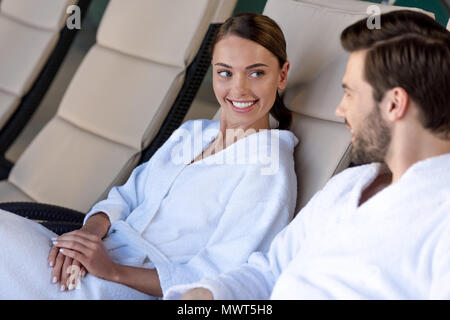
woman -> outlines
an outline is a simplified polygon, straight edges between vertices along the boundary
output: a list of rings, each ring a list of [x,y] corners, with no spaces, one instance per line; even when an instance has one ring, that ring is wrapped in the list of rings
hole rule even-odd
[[[285,40],[281,30],[273,20],[261,15],[248,13],[237,15],[226,21],[218,32],[212,51],[213,85],[215,94],[221,106],[220,121],[202,120],[189,121],[182,125],[148,162],[137,167],[123,186],[112,188],[107,199],[96,204],[87,215],[81,229],[58,237],[39,225],[10,214],[1,214],[0,241],[5,244],[0,251],[4,257],[13,252],[22,252],[29,242],[30,252],[19,259],[19,266],[14,264],[15,258],[0,267],[0,298],[107,299],[142,299],[163,296],[165,290],[173,285],[197,281],[204,276],[213,276],[230,269],[244,262],[253,251],[266,249],[272,238],[289,222],[295,208],[296,196],[296,181],[292,151],[299,140],[288,130],[292,116],[279,97],[278,91],[285,88],[289,65],[287,61]],[[269,130],[269,112],[278,122],[278,130]],[[44,267],[43,262],[49,250],[48,240],[52,238],[52,248]],[[52,285],[45,274],[50,267]],[[272,166],[267,170],[267,159]]]

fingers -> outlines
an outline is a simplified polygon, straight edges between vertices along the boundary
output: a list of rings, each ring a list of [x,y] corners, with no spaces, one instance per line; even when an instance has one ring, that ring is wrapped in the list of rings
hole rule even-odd
[[[71,257],[67,257],[59,252],[60,248],[57,246],[53,246],[50,250],[49,254],[48,259],[49,266],[53,268],[51,275],[51,282],[59,285],[59,289],[63,291],[68,290],[74,289],[78,285],[80,278],[86,275],[86,270],[79,261],[75,260]],[[80,250],[84,250],[85,248],[81,244],[77,243],[71,243],[72,246]]]
[[[95,242],[101,240],[101,238],[100,237],[89,233],[85,231],[80,230],[76,230],[68,233],[66,233],[57,238],[57,240],[63,239],[61,240],[68,240],[65,238],[70,238],[74,236],[76,237],[80,237],[90,241],[94,241]]]
[[[90,234],[79,230],[78,230],[65,234],[57,238],[52,239],[54,246],[61,248],[65,248],[80,252],[81,253],[86,256],[91,255],[93,251],[97,250],[102,243],[102,239],[98,236]]]
[[[67,279],[65,283],[67,284],[65,285],[68,290],[72,290],[78,287],[81,276],[81,270],[82,266],[81,266],[80,262],[77,261],[73,259],[72,265],[67,268],[66,271]]]
[[[63,264],[65,260],[65,256],[61,254],[58,254],[58,252],[59,248],[55,247],[53,247],[52,250],[55,248],[57,250],[57,254],[56,256],[54,265],[51,276],[51,282],[57,284],[55,283],[60,283],[61,277],[61,271],[63,267]]]
[[[69,283],[68,279],[70,275],[72,263],[73,263],[73,259],[69,257],[65,257],[61,272],[60,290],[63,291],[64,291],[69,288]]]
[[[75,289],[74,288],[78,285],[80,278],[86,275],[86,270],[79,261],[75,260],[71,257],[66,256],[62,253],[58,253],[55,259],[55,264],[52,271],[51,276],[51,282],[55,284],[59,284],[59,289],[62,291]]]
[[[60,249],[60,254],[61,254],[69,258],[76,259],[74,260],[80,261],[81,265],[82,264],[86,263],[86,256],[85,256],[79,252],[65,248],[61,248],[63,249]]]
[[[85,255],[96,248],[96,244],[90,241],[80,237],[73,236],[69,236],[67,237],[61,238],[62,239],[67,239],[65,240],[59,240],[61,239],[59,237],[58,240],[53,241],[54,246],[58,248],[65,248],[80,252],[81,253]]]
[[[49,254],[48,258],[48,262],[50,267],[54,267],[55,265],[56,259],[59,249],[58,247],[53,246],[50,251]]]

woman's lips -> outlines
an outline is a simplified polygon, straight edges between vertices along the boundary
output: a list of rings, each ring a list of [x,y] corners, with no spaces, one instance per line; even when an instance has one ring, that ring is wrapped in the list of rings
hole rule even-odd
[[[259,100],[258,99],[254,100],[233,100],[227,99],[227,100],[230,104],[233,110],[239,113],[247,113],[251,111],[255,105]]]

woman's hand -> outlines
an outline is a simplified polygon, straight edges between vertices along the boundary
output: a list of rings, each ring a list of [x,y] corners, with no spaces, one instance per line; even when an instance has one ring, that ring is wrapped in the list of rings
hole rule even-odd
[[[65,234],[57,238],[53,243],[55,247],[59,248],[59,253],[80,263],[87,271],[96,276],[103,279],[113,281],[115,280],[117,273],[118,265],[111,260],[103,244],[101,237],[87,233],[81,230],[77,230]]]
[[[53,283],[59,283],[62,291],[74,289],[78,282],[80,277],[84,277],[87,272],[80,262],[59,252],[60,247],[56,246],[53,246],[49,253],[48,262],[51,267],[53,267],[51,278]],[[83,227],[79,231],[89,235],[93,235],[102,238],[105,236],[110,226],[110,222],[108,216],[102,211],[91,216]],[[57,241],[57,238],[54,238],[53,241]]]
[[[50,251],[48,259],[50,267],[53,267],[52,273],[51,275],[52,283],[60,283],[60,291],[71,290],[75,288],[80,278],[86,276],[86,270],[80,263],[80,262],[69,257],[64,256],[63,254],[59,253],[59,247],[53,246]]]

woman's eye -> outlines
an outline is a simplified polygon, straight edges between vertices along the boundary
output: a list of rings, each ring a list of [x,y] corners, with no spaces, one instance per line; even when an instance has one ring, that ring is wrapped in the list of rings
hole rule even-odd
[[[264,75],[264,72],[262,71],[255,71],[253,72],[249,75],[253,78],[259,78]]]
[[[218,74],[222,77],[227,78],[231,76],[231,72],[227,71],[218,71]]]

